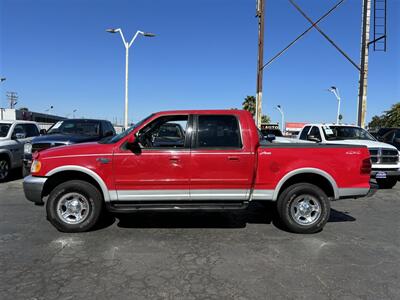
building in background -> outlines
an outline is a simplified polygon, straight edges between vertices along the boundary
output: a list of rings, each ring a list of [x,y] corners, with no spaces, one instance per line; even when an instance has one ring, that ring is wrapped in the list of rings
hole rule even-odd
[[[285,125],[285,132],[287,135],[296,136],[307,123],[305,122],[286,122]]]
[[[0,120],[25,120],[34,121],[38,123],[42,129],[47,129],[56,122],[67,119],[67,118],[59,116],[54,115],[35,112],[30,111],[27,109],[14,109],[0,108]]]

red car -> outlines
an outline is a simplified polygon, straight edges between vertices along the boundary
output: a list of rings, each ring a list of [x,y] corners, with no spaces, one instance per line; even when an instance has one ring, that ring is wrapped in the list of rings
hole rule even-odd
[[[289,230],[300,233],[313,233],[322,229],[330,216],[330,200],[361,197],[366,196],[370,191],[370,177],[371,165],[368,149],[363,146],[324,145],[310,144],[272,144],[264,140],[257,129],[250,113],[240,110],[189,110],[160,112],[149,116],[121,134],[104,141],[65,146],[49,149],[35,154],[31,170],[32,175],[24,179],[24,191],[27,199],[39,204],[47,197],[46,206],[48,220],[60,231],[69,232],[87,231],[95,225],[104,209],[113,212],[133,212],[141,210],[168,209],[174,210],[219,209],[245,209],[250,201],[275,201],[279,215]],[[169,139],[168,143],[154,143],[160,135],[160,129],[165,128],[170,124],[179,125],[184,135],[182,139]],[[163,131],[163,139],[167,138]]]

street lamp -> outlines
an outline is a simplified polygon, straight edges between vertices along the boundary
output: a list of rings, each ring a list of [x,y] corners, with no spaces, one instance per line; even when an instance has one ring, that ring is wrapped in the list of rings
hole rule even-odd
[[[5,77],[1,77],[0,80],[0,82],[2,82],[6,80],[6,78]]]
[[[331,86],[328,90],[328,91],[333,93],[335,96],[338,102],[337,116],[337,120],[336,123],[339,124],[340,122],[340,104],[341,100],[338,88],[334,86]]]
[[[115,29],[107,29],[106,31],[110,33],[119,33],[121,37],[125,47],[126,51],[126,55],[125,74],[125,106],[124,121],[124,125],[125,129],[128,128],[128,69],[129,53],[129,49],[138,36],[139,35],[141,35],[147,37],[155,37],[155,34],[141,31],[137,31],[136,33],[130,42],[126,41],[122,31],[119,27]]]
[[[45,110],[45,112],[48,112],[52,110],[53,108],[52,104],[48,109]]]
[[[77,110],[78,109],[74,109],[73,112],[73,117],[75,120],[75,113]]]
[[[282,109],[281,105],[278,105],[274,108],[276,109],[280,112],[281,116],[281,120],[282,124],[281,126],[281,130],[284,134],[285,130],[284,125],[284,113]]]

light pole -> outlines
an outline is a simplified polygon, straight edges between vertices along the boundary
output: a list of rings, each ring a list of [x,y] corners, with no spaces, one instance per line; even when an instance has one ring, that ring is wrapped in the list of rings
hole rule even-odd
[[[147,37],[154,37],[155,35],[156,34],[139,31],[138,30],[130,42],[126,41],[122,31],[120,28],[116,28],[118,29],[107,29],[106,31],[110,33],[119,33],[121,37],[125,47],[126,53],[125,58],[126,56],[125,71],[125,103],[124,122],[124,126],[126,130],[128,127],[128,71],[129,53],[129,49],[138,36],[139,35],[141,35]]]
[[[276,109],[280,112],[281,116],[281,123],[282,121],[281,129],[283,133],[285,132],[284,123],[284,113],[282,108],[281,105],[278,105],[274,108]]]
[[[335,96],[338,102],[337,115],[337,119],[336,123],[339,124],[340,122],[340,104],[341,100],[338,88],[334,86],[331,86],[328,90],[328,91],[333,93]]]
[[[6,80],[6,78],[5,77],[1,77],[0,79],[0,83]]]

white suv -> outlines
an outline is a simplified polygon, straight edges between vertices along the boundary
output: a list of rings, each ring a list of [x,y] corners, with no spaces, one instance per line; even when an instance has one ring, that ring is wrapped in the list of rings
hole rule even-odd
[[[22,167],[22,158],[24,151],[24,145],[32,140],[32,138],[40,134],[40,129],[36,122],[28,121],[10,121],[0,120],[0,181],[6,180],[11,169]]]
[[[375,178],[380,188],[392,188],[400,178],[400,172],[399,151],[392,145],[377,141],[368,131],[357,126],[351,125],[325,124],[306,124],[297,137],[300,140],[304,140],[327,144],[343,144],[364,145],[368,147],[371,156],[372,168],[371,177]]]

